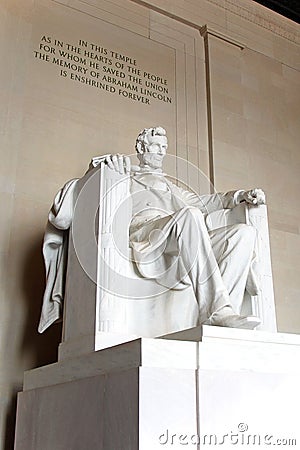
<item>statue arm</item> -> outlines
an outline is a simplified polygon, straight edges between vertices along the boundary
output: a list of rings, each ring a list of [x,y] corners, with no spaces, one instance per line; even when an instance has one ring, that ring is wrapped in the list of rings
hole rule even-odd
[[[176,191],[176,195],[179,195],[185,204],[197,207],[205,214],[224,209],[231,209],[240,203],[243,202],[256,206],[261,204],[265,204],[265,193],[260,189],[230,191],[223,193],[221,192],[213,194],[200,195],[177,186],[172,183],[173,189]]]
[[[236,199],[235,193],[240,191],[232,191],[225,193],[218,193],[212,194],[200,195],[196,193],[177,186],[173,183],[168,180],[168,183],[172,190],[175,195],[185,204],[191,206],[198,207],[204,215],[215,211],[223,209],[232,208],[237,204]]]
[[[231,191],[223,193],[219,193],[208,195],[204,195],[199,197],[200,201],[200,208],[203,213],[210,213],[214,211],[225,209],[231,209],[243,202],[253,206],[257,206],[265,203],[265,196],[264,192],[260,189],[254,189],[250,190],[241,190]]]
[[[56,228],[62,230],[67,230],[70,226],[72,221],[73,213],[73,204],[75,187],[77,183],[78,179],[72,179],[66,183],[63,187],[56,195],[54,199],[53,204],[49,213],[48,219],[51,224]]]

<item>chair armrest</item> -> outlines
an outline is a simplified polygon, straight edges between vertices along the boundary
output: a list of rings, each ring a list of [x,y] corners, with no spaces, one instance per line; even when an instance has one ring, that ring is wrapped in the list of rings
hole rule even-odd
[[[245,203],[241,203],[232,209],[226,209],[213,212],[207,215],[206,220],[206,224],[209,231],[222,227],[243,223],[253,226],[257,230],[256,255],[258,267],[258,274],[260,291],[257,297],[252,297],[252,313],[259,316],[263,323],[257,328],[262,330],[274,332],[277,332],[272,274],[268,223],[267,205],[252,206]]]

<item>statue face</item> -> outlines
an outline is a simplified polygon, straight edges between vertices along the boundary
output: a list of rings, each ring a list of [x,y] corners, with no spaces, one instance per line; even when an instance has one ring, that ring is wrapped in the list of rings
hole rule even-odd
[[[167,136],[158,136],[160,135],[153,136],[149,135],[148,138],[149,143],[145,145],[145,151],[141,155],[141,161],[143,165],[146,165],[154,169],[158,169],[162,168],[163,159],[166,153],[168,146]]]

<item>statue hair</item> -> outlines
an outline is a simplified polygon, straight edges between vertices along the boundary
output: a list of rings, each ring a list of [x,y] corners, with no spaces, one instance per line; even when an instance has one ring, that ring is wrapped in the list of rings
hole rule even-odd
[[[135,148],[138,155],[144,153],[145,151],[145,146],[149,143],[148,136],[166,136],[166,131],[164,128],[160,127],[154,127],[150,128],[146,128],[141,131],[138,136],[136,140]]]

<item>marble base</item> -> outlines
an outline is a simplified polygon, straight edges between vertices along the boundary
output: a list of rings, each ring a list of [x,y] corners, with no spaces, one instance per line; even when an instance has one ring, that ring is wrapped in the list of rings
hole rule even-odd
[[[106,349],[25,372],[23,393],[19,393],[15,450],[139,450],[208,448],[216,445],[225,449],[242,448],[246,441],[258,448],[267,448],[271,445],[283,445],[287,448],[297,448],[300,442],[297,411],[300,400],[299,384],[300,366],[300,336],[247,331],[205,326],[200,328],[188,330],[174,340],[174,335],[160,339],[139,339]]]

